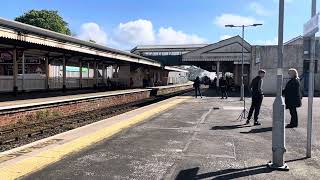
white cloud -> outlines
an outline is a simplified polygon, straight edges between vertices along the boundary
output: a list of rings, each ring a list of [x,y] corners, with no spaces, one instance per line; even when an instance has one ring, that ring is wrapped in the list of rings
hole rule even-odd
[[[129,44],[133,45],[142,44],[150,44],[154,43],[155,39],[152,22],[147,20],[139,19],[140,20],[131,21],[124,23],[120,23],[116,30],[115,37],[114,36],[115,41],[117,41],[122,44]]]
[[[158,32],[157,37],[157,43],[160,44],[197,44],[206,42],[206,40],[194,34],[187,34],[181,31],[177,31],[170,27],[167,28],[161,27]]]
[[[159,30],[155,30],[151,21],[146,20],[142,19],[138,19],[140,20],[131,21],[124,23],[120,23],[116,29],[114,35],[109,39],[110,43],[109,44],[115,47],[119,48],[129,48],[137,45],[160,44],[190,44],[203,43],[207,41],[206,39],[202,38],[197,35],[184,33],[183,31],[178,31],[171,27],[166,28],[162,26]]]
[[[258,20],[253,17],[249,17],[236,15],[232,14],[222,14],[222,15],[215,18],[215,24],[221,27],[226,27],[224,26],[228,24],[239,25],[248,25],[258,23],[263,23],[263,21]]]
[[[228,39],[234,36],[228,35],[222,35],[221,37],[220,35],[220,40],[223,40]]]
[[[92,40],[96,42],[98,44],[106,45],[107,43],[107,37],[108,39],[106,32],[105,32],[101,29],[99,25],[93,22],[88,22],[90,23],[85,23],[81,25],[81,29],[79,34],[77,37],[79,38],[87,41]]]
[[[252,2],[249,4],[249,8],[253,11],[258,15],[263,16],[268,16],[272,14],[272,12],[268,10],[263,6],[260,3],[256,2]]]
[[[160,44],[196,44],[203,43],[207,42],[207,40],[195,34],[188,34],[182,31],[173,29],[172,27],[162,27],[157,30],[154,29],[152,22],[144,19],[137,20],[121,23],[116,27],[115,27],[113,32],[108,36],[99,25],[93,22],[85,23],[81,25],[80,32],[77,37],[84,40],[93,40],[98,44],[107,45],[115,48],[122,49],[130,49],[137,45]]]

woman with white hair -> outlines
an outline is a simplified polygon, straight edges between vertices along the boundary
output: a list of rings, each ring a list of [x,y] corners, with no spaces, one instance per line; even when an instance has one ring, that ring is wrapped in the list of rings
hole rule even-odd
[[[301,89],[300,84],[298,73],[296,69],[292,68],[288,70],[288,72],[290,79],[286,85],[285,89],[283,90],[283,94],[285,98],[286,109],[289,109],[291,117],[291,122],[285,127],[290,128],[294,128],[298,126],[298,117],[296,108],[301,107],[302,103],[301,101],[302,97]]]

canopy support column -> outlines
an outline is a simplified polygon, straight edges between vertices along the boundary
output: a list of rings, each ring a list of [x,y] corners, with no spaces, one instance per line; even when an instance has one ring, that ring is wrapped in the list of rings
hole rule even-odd
[[[82,60],[80,57],[79,62],[79,88],[83,89],[82,88],[82,85],[83,81],[82,83],[83,79],[82,71],[83,63],[82,65]]]
[[[48,92],[49,88],[49,56],[46,56],[45,59],[45,72],[46,74],[45,87]]]
[[[17,55],[17,50],[15,47],[13,50],[13,92],[16,96],[17,95],[18,89],[17,82],[18,70]]]
[[[63,91],[67,90],[66,89],[66,65],[67,61],[66,63],[66,58],[67,57],[63,56]]]
[[[94,61],[94,87],[96,90],[97,86],[97,63],[95,59]]]
[[[219,87],[219,82],[220,76],[219,72],[220,74],[220,63],[221,62],[217,61],[216,74],[217,79],[216,83],[216,87]]]
[[[106,67],[105,63],[104,65],[103,63],[102,70],[102,80],[104,84],[105,82],[106,68]]]

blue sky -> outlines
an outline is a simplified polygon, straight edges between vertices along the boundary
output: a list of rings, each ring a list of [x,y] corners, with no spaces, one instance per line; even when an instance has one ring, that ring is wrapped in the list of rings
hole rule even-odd
[[[27,11],[33,9],[43,9],[58,10],[60,14],[68,23],[74,36],[87,40],[92,39],[98,43],[122,49],[129,49],[138,44],[175,44],[198,43],[211,43],[241,33],[241,29],[232,29],[224,28],[222,24],[235,23],[249,23],[260,22],[264,24],[262,27],[251,28],[246,30],[246,40],[253,44],[274,44],[277,42],[278,10],[278,0],[89,0],[22,0],[3,0],[0,13],[0,17],[8,19],[13,19]],[[286,0],[285,7],[285,41],[302,34],[303,24],[310,18],[311,0]],[[320,7],[318,3],[318,10]]]

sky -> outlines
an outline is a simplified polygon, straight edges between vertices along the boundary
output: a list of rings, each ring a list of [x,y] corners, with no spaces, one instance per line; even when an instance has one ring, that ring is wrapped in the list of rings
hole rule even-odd
[[[249,43],[257,45],[268,45],[277,44],[278,28],[278,0],[89,0],[2,0],[1,6],[0,17],[7,19],[13,19],[32,9],[39,9],[57,10],[62,17],[68,22],[73,36],[85,40],[93,40],[100,44],[107,46],[124,50],[129,50],[137,45],[160,44],[188,44],[213,43],[227,38],[233,36],[241,34],[241,29],[237,28],[225,28],[224,24],[232,24],[239,25],[243,24],[262,23],[264,26],[256,27],[250,27],[245,30],[245,38]],[[285,13],[284,40],[286,41],[302,34],[303,30],[303,24],[310,19],[311,9],[311,0],[285,0]],[[319,2],[317,9],[320,8]]]

